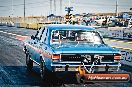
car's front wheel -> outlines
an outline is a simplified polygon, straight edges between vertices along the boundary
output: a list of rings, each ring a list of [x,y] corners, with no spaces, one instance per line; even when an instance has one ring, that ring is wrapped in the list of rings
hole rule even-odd
[[[33,62],[30,58],[30,56],[27,52],[26,56],[26,60],[27,70],[30,71],[32,70],[33,66]]]

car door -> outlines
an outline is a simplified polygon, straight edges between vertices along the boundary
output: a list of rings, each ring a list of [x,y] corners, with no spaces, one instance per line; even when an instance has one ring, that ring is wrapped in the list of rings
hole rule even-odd
[[[48,43],[50,39],[49,38],[50,34],[49,36],[49,30],[46,26],[45,29],[45,31],[44,31],[40,41],[40,45],[39,43],[41,49],[43,50],[43,55],[45,62],[46,67],[51,65],[51,58],[49,58],[51,54],[50,51],[51,48],[49,47]],[[39,62],[40,62],[40,61],[39,60]]]
[[[41,44],[41,38],[45,30],[44,26],[43,28],[42,26],[41,28],[37,36],[36,35],[36,39],[34,45],[34,46],[36,50],[34,52],[34,60],[37,62],[39,62],[40,58],[40,52],[42,51],[41,46],[42,42]]]
[[[31,38],[28,42],[29,46],[28,47],[29,55],[30,55],[33,60],[34,58],[34,54],[35,48],[34,50],[34,45],[36,42],[36,38],[35,37],[38,35],[39,31],[37,31],[37,32],[34,37],[34,38]],[[31,37],[32,37],[32,36],[31,35]]]
[[[47,28],[44,27],[44,29],[40,39],[39,44],[37,44],[37,47],[42,51],[43,51],[44,54],[46,49],[47,51],[47,48],[45,44],[45,42],[47,35]],[[41,53],[37,54],[36,55],[36,60],[39,64],[40,62],[40,58],[39,60],[40,54]]]

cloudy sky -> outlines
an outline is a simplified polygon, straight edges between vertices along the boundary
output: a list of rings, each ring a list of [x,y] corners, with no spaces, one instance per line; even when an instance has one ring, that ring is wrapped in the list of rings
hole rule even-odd
[[[116,4],[116,0],[70,0],[70,6],[73,7],[73,12],[72,12],[73,14],[82,13],[92,13],[109,12],[115,12]],[[65,7],[69,6],[69,0],[62,0],[62,12],[60,9],[60,0],[56,0],[56,11],[54,11],[54,5],[53,1],[55,0],[52,0],[52,12],[50,9],[50,0],[25,0],[26,2],[25,1],[26,5],[25,3],[26,9],[25,8],[26,12],[26,16],[34,16],[49,15],[51,13],[55,13],[57,15],[62,15],[66,14]],[[24,12],[24,0],[0,0],[0,16],[23,16]],[[118,2],[118,12],[125,12],[130,11],[130,9],[132,6],[132,0],[117,0]]]

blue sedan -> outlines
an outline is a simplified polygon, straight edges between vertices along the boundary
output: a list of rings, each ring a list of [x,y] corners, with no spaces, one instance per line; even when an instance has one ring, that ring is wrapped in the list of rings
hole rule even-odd
[[[52,25],[42,26],[40,30],[34,35],[32,35],[30,39],[27,39],[23,42],[25,42],[24,51],[26,55],[26,59],[27,69],[30,70],[33,68],[33,63],[39,64],[40,68],[41,77],[44,78],[46,77],[46,73],[50,71],[51,72],[68,72],[72,71],[74,72],[78,72],[78,69],[81,65],[81,68],[85,69],[87,73],[102,72],[111,72],[118,71],[120,66],[121,66],[120,62],[121,56],[120,52],[118,50],[111,47],[104,43],[103,39],[99,33],[93,28],[87,26],[77,25],[57,24]]]

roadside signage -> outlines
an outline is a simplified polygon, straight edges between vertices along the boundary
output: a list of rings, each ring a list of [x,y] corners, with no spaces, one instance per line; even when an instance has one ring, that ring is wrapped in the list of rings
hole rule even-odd
[[[122,57],[121,64],[126,64],[124,65],[132,66],[132,51],[121,51]]]

